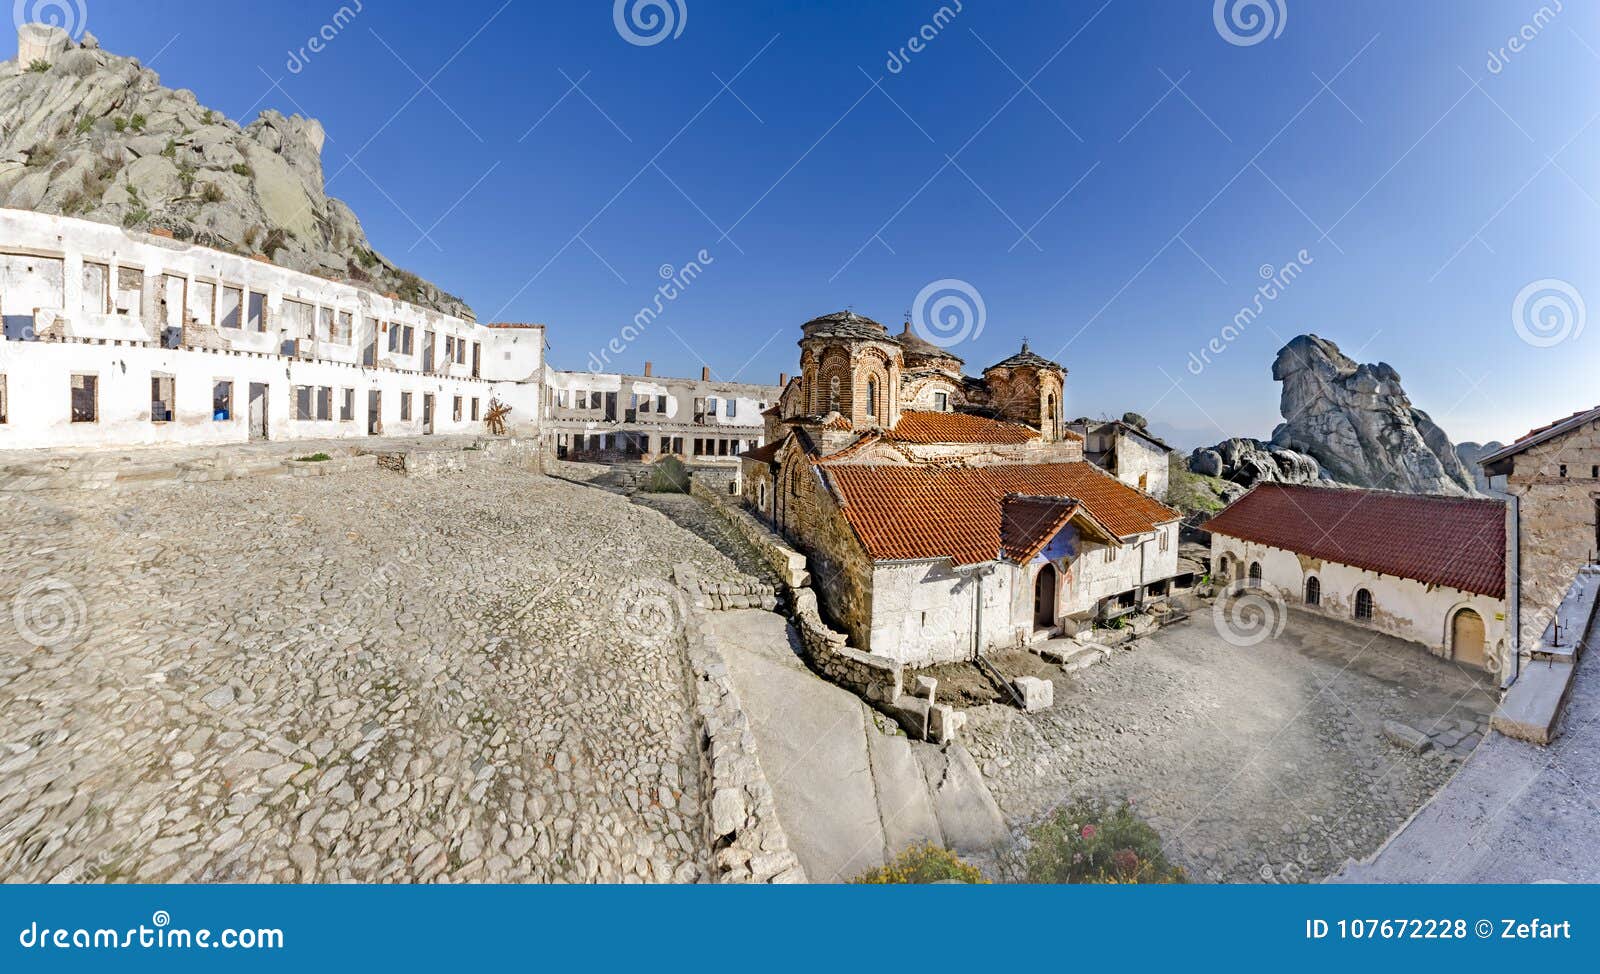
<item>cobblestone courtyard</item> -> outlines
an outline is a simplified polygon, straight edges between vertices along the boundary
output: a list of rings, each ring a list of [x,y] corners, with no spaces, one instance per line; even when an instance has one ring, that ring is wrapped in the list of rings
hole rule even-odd
[[[677,610],[666,582],[673,562],[692,561],[710,579],[739,577],[731,559],[659,514],[611,493],[481,461],[462,474],[419,480],[381,471],[316,478],[150,487],[130,492],[0,494],[0,556],[9,567],[0,589],[0,874],[10,881],[693,881],[702,875],[701,806],[682,652],[661,628]]]
[[[1444,783],[1480,739],[1494,700],[1487,677],[1435,658],[1409,643],[1294,611],[1281,636],[1248,649],[1231,645],[1219,636],[1204,608],[1188,621],[1145,638],[1101,665],[1065,677],[1055,668],[1055,706],[1034,716],[993,704],[973,709],[967,742],[1009,821],[1026,824],[1075,796],[1127,799],[1160,831],[1169,855],[1198,882],[1317,882],[1351,859],[1369,855]],[[1420,755],[1392,744],[1382,732],[1385,721],[1396,721],[1434,736],[1433,748]]]

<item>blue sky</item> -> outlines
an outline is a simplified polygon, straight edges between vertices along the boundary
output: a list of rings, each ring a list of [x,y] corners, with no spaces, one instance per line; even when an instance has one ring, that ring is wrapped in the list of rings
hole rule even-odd
[[[1276,21],[1267,36],[1217,27],[1212,1],[969,2],[893,71],[887,64],[939,11],[939,2],[669,0],[682,30],[645,46],[624,40],[610,2],[461,1],[448,6],[348,0],[353,17],[291,71],[290,62],[340,9],[328,0],[193,3],[71,0],[107,49],[139,57],[209,106],[246,121],[263,108],[312,114],[326,125],[329,191],[351,203],[384,254],[467,299],[484,319],[547,322],[554,366],[579,369],[656,296],[662,272],[708,254],[712,262],[621,355],[621,367],[692,375],[704,361],[721,377],[768,381],[796,368],[799,323],[846,305],[895,327],[931,281],[959,279],[983,298],[983,331],[954,347],[973,372],[1015,350],[1022,338],[1069,367],[1068,414],[1141,411],[1182,447],[1233,435],[1268,436],[1279,417],[1270,364],[1282,341],[1306,331],[1334,340],[1359,361],[1389,361],[1415,401],[1457,440],[1504,439],[1594,402],[1600,324],[1579,331],[1572,294],[1600,315],[1600,4],[1540,3],[1260,0]],[[1220,338],[1263,281],[1293,261],[1300,271],[1241,333]],[[1196,370],[1190,357],[1216,338],[1225,350]],[[1523,300],[1534,325],[1515,328],[1519,294]]]

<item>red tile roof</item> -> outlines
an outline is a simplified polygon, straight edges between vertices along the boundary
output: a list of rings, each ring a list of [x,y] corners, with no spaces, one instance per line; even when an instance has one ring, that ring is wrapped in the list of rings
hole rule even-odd
[[[1498,461],[1518,454],[1535,445],[1557,437],[1600,417],[1600,406],[1593,409],[1580,411],[1562,419],[1530,431],[1508,446],[1479,458],[1478,463],[1486,467]]]
[[[1038,431],[1020,424],[1000,421],[968,414],[931,411],[907,411],[903,412],[893,431],[894,438],[911,443],[981,443],[1018,444],[1040,439]]]
[[[1260,484],[1205,525],[1209,531],[1363,569],[1498,598],[1505,596],[1505,507],[1500,501],[1298,485]]]
[[[1075,499],[1114,534],[1123,537],[1150,531],[1157,525],[1179,520],[1180,514],[1084,462],[1063,463],[968,467],[857,465],[832,465],[820,467],[839,499],[845,517],[871,557],[882,560],[950,558],[958,566],[996,559],[1002,549],[1003,501],[1009,493]]]

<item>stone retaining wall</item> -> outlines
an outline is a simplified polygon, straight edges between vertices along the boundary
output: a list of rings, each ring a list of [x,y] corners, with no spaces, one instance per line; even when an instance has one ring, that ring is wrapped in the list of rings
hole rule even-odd
[[[739,532],[788,587],[798,589],[808,586],[810,581],[806,557],[786,544],[775,534],[738,504],[737,499],[708,487],[697,477],[691,480],[691,493],[707,502]]]
[[[707,805],[704,821],[704,839],[712,854],[711,880],[718,883],[804,883],[808,877],[791,850],[777,813],[773,793],[758,760],[755,739],[724,660],[709,637],[705,620],[708,606],[697,571],[683,563],[674,568],[674,577],[685,598],[684,624],[687,657],[695,692],[695,719],[702,783]]]
[[[725,518],[778,573],[789,590],[793,618],[800,637],[802,650],[809,665],[831,682],[848,689],[897,721],[911,737],[943,744],[951,741],[967,719],[965,714],[948,705],[938,704],[929,696],[913,696],[905,693],[903,664],[891,658],[851,648],[847,635],[831,628],[821,616],[815,591],[811,587],[806,557],[784,543],[781,538],[731,498],[722,496],[694,481],[690,490]]]

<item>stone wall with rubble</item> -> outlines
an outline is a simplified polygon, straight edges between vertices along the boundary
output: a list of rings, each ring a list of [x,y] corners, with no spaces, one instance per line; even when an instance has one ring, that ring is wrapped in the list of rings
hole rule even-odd
[[[1581,567],[1596,562],[1600,531],[1596,523],[1600,490],[1600,420],[1558,438],[1533,446],[1515,458],[1515,466],[1507,478],[1506,490],[1520,499],[1520,645],[1525,649],[1536,643]]]
[[[817,591],[823,616],[830,624],[844,631],[854,645],[871,650],[873,563],[823,483],[818,469],[795,447],[786,447],[777,489],[786,493],[780,508],[785,536],[804,539],[812,580],[812,587]]]
[[[737,503],[737,499],[724,494],[695,477],[691,482],[691,493],[709,503],[752,547],[760,557],[791,590],[809,586],[810,577],[805,556],[786,544],[744,508]]]
[[[695,715],[703,790],[708,797],[703,836],[712,853],[712,880],[719,883],[805,883],[806,873],[792,852],[778,815],[771,787],[760,764],[755,739],[724,660],[708,636],[704,615],[713,609],[698,573],[688,564],[675,566],[674,578],[683,594],[685,651],[695,695]]]

